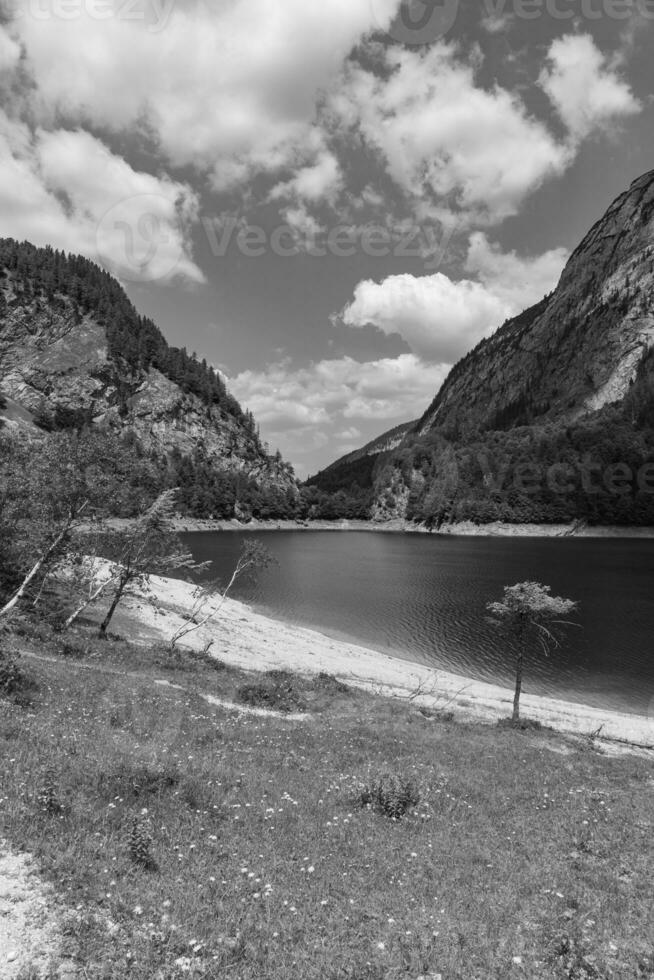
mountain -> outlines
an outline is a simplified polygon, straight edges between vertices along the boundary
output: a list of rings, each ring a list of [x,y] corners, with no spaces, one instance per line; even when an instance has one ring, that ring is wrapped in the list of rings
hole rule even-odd
[[[128,434],[142,452],[157,460],[170,479],[180,479],[182,502],[194,516],[284,516],[298,496],[292,468],[277,454],[271,457],[261,444],[252,415],[243,411],[215,370],[183,349],[171,347],[153,322],[139,315],[118,282],[100,267],[82,257],[3,238],[0,242],[0,422],[33,434],[90,424]]]
[[[554,294],[505,324],[490,338],[483,341],[453,369],[416,429],[420,434],[435,429],[465,438],[484,429],[501,429],[548,419],[576,419],[624,397],[642,359],[654,340],[654,170],[639,179],[613,203],[572,254]]]
[[[380,455],[391,451],[401,444],[403,437],[418,424],[414,421],[397,426],[371,441],[361,448],[343,456],[315,475],[308,478],[306,483],[326,491],[345,488],[357,485],[361,488],[372,487],[373,472]]]
[[[654,170],[639,178],[613,203],[572,254],[554,293],[502,326],[455,365],[422,418],[404,436],[398,447],[381,459],[375,470],[370,515],[380,520],[397,516],[433,524],[457,520],[555,522],[576,519],[599,523],[654,524]]]

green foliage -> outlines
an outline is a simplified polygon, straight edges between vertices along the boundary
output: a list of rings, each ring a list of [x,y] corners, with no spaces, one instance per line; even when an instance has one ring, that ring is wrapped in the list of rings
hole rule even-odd
[[[578,603],[572,600],[551,595],[551,587],[532,581],[528,581],[505,587],[502,601],[489,602],[487,609],[493,622],[506,630],[517,647],[516,682],[513,706],[513,722],[519,722],[519,706],[522,683],[523,660],[526,648],[531,644],[539,646],[543,654],[547,655],[551,647],[559,646],[559,635],[564,627],[571,624],[562,617],[571,615],[578,608]]]
[[[289,471],[285,464],[280,465],[277,480],[273,469],[271,478],[263,481],[250,476],[238,469],[217,465],[215,461],[208,459],[203,447],[199,446],[191,456],[173,451],[167,463],[166,481],[168,485],[179,488],[177,501],[180,512],[191,517],[229,520],[234,518],[275,519],[295,519],[299,514],[301,504],[295,487],[289,483]]]
[[[518,630],[529,627],[534,628],[547,646],[548,638],[544,625],[558,622],[562,616],[569,615],[577,609],[578,604],[573,600],[551,595],[551,587],[528,581],[505,587],[503,601],[489,603],[487,607],[492,618],[511,629]]]
[[[237,691],[236,698],[239,703],[253,707],[277,711],[285,713],[306,711],[306,702],[300,693],[296,690],[293,675],[283,671],[271,671],[259,682],[242,685]]]
[[[153,840],[151,821],[147,809],[144,808],[141,813],[133,818],[128,840],[128,851],[133,862],[138,866],[148,870],[156,870],[157,864],[151,852]]]
[[[83,537],[75,537],[75,528],[83,517],[88,522],[107,516],[130,516],[147,506],[156,495],[153,491],[157,481],[154,468],[147,460],[136,458],[130,446],[113,433],[88,428],[80,432],[69,430],[55,433],[35,444],[6,433],[0,434],[0,602],[11,595],[40,557],[52,549],[44,566],[32,585],[32,592],[38,591],[44,578],[64,553],[73,554],[78,545],[83,550]],[[53,544],[63,530],[63,537],[54,549]]]
[[[8,697],[14,699],[18,696],[26,694],[33,689],[34,685],[32,680],[25,672],[17,654],[3,649],[0,653],[0,697]]]
[[[420,788],[413,778],[391,773],[383,773],[374,777],[367,783],[362,786],[358,795],[358,801],[361,806],[369,806],[391,819],[397,820],[419,804],[421,797]]]
[[[61,801],[58,774],[54,768],[50,767],[45,770],[42,785],[37,796],[37,801],[42,812],[49,816],[55,816],[60,817],[65,813],[66,807]]]

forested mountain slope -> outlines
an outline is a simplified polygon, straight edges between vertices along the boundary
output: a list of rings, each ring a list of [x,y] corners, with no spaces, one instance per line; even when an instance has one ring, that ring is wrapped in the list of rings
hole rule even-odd
[[[261,444],[252,415],[243,411],[215,370],[183,349],[172,348],[152,321],[139,315],[117,280],[86,258],[5,239],[0,242],[0,418],[11,428],[45,432],[91,424],[122,432],[140,451],[153,457],[167,480],[180,484],[182,505],[194,516],[283,516],[294,510],[298,490],[291,468],[278,454],[270,456]]]

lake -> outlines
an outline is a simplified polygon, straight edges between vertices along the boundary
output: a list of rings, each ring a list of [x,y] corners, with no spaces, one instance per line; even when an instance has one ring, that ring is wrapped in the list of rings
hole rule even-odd
[[[635,540],[446,537],[380,532],[260,531],[255,534],[275,556],[278,564],[260,573],[255,583],[240,582],[231,594],[273,617],[299,624],[415,662],[450,670],[476,679],[512,684],[515,652],[500,631],[486,619],[485,604],[501,597],[503,586],[530,579],[550,585],[554,593],[579,600],[578,628],[569,629],[562,646],[546,658],[537,652],[526,662],[524,691],[654,717],[654,540]],[[215,532],[182,535],[197,560],[213,560],[212,573],[227,581],[247,533]]]

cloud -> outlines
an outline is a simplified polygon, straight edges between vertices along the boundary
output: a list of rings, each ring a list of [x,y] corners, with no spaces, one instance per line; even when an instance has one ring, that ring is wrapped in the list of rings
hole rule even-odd
[[[311,165],[299,168],[290,180],[278,184],[271,192],[270,199],[288,198],[305,202],[318,203],[322,201],[328,201],[333,203],[337,195],[343,187],[343,176],[340,165],[334,154],[323,148],[317,155],[315,160]]]
[[[281,449],[284,456],[292,460],[300,477],[317,470],[316,451],[330,447],[327,454],[332,460],[356,448],[375,436],[384,428],[418,417],[432,399],[449,371],[449,365],[427,365],[411,354],[362,363],[348,357],[323,360],[297,369],[288,359],[271,365],[262,371],[246,371],[226,381],[241,403],[251,409],[261,424],[264,438]]]
[[[630,87],[611,66],[608,60],[596,46],[590,35],[568,35],[554,41],[550,47],[547,56],[547,64],[540,74],[539,83],[549,98],[567,129],[574,144],[599,131],[610,131],[619,119],[636,114],[643,108],[633,94]]]
[[[192,259],[187,229],[196,214],[198,203],[195,194],[187,185],[134,170],[120,157],[114,155],[103,143],[86,132],[62,130],[30,132],[26,125],[10,119],[0,111],[0,207],[3,217],[3,234],[84,254],[99,261],[120,277],[131,280],[170,280],[179,278],[202,283],[204,276]]]
[[[497,245],[490,242],[485,234],[478,232],[470,236],[465,268],[469,272],[475,273],[482,284],[511,309],[512,313],[518,313],[532,305],[554,289],[557,284],[570,253],[566,248],[561,247],[550,250],[537,257],[519,257],[514,250],[504,254]]]
[[[519,258],[515,252],[503,253],[480,232],[470,237],[465,269],[478,275],[479,281],[464,279],[455,282],[442,273],[419,277],[408,274],[390,276],[378,284],[370,280],[360,282],[355,289],[353,301],[340,313],[343,322],[354,329],[373,323],[386,334],[400,334],[414,353],[434,363],[454,362],[507,319],[540,299],[555,286],[568,255],[566,249],[554,249],[536,258]]]
[[[263,371],[246,371],[228,380],[229,387],[242,404],[252,410],[270,439],[273,433],[293,459],[311,450],[299,439],[308,431],[325,432],[340,445],[361,436],[362,422],[380,423],[409,420],[421,414],[446,376],[449,365],[427,365],[412,353],[395,358],[388,358],[362,363],[348,357],[324,360],[296,369],[288,359],[269,366]]]
[[[80,4],[75,18],[21,16],[12,27],[26,50],[26,63],[38,87],[38,109],[42,123],[51,123],[60,114],[78,124],[90,119],[117,132],[140,127],[154,134],[163,155],[174,166],[188,165],[213,173],[216,187],[228,187],[254,174],[301,166],[304,151],[313,163],[313,127],[318,93],[332,82],[352,47],[373,28],[389,24],[399,0],[375,0],[374,9],[369,0],[330,0],[329,4],[292,0],[221,0],[212,4],[188,1],[162,5],[167,17],[159,22],[127,16],[130,6],[122,0],[105,0],[101,19],[90,4]],[[312,177],[305,173],[301,179],[310,188]]]
[[[383,53],[381,70],[375,71],[352,64],[345,73],[342,86],[333,95],[330,108],[344,129],[359,133],[381,157],[392,179],[420,205],[421,201],[458,213],[462,221],[496,222],[516,213],[524,198],[552,176],[560,175],[571,162],[570,151],[555,140],[544,125],[529,115],[519,97],[496,85],[490,92],[477,85],[474,52],[469,64],[460,59],[457,46],[440,42],[428,48],[411,50],[390,47]]]
[[[343,323],[352,327],[362,327],[368,324],[374,324],[387,335],[400,334],[414,353],[433,361],[456,361],[493,325],[497,326],[507,316],[507,306],[480,284],[469,280],[454,282],[441,272],[430,276],[417,277],[407,274],[390,276],[379,284],[369,280],[360,282],[355,289],[353,301],[342,312]]]

